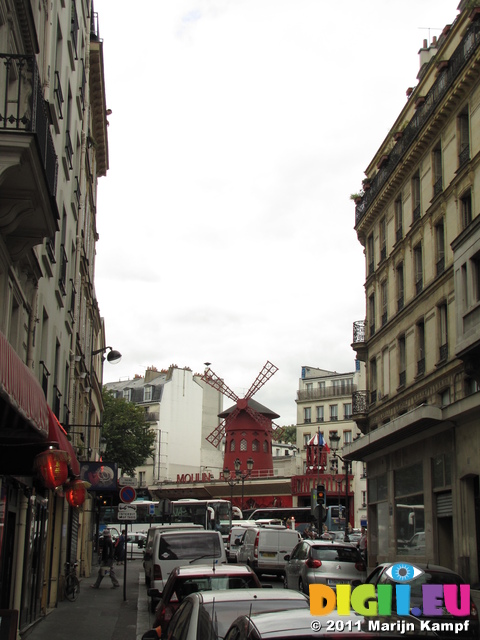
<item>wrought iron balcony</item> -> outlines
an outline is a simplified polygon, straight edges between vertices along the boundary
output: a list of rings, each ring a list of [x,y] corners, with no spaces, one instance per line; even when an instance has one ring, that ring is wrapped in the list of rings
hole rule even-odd
[[[4,160],[0,169],[0,178],[2,182],[2,191],[0,195],[0,233],[4,237],[12,258],[17,259],[27,250],[49,237],[53,237],[57,229],[58,211],[55,199],[56,194],[58,163],[51,133],[38,69],[33,55],[0,54],[0,153]]]
[[[444,99],[447,93],[477,49],[480,44],[480,20],[476,19],[466,32],[464,37],[450,58],[448,66],[443,69],[427,94],[423,103],[416,111],[414,115],[403,131],[402,137],[398,140],[388,156],[388,160],[382,166],[371,182],[371,187],[365,193],[360,203],[357,204],[355,212],[355,223],[358,225],[382,189],[409,149],[418,139],[420,133],[428,123],[432,115]],[[469,151],[459,158],[459,165],[468,160],[469,156]]]

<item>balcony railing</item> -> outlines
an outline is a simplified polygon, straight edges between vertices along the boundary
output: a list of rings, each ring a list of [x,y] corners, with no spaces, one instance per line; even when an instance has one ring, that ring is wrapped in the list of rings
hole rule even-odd
[[[61,245],[60,253],[60,257],[61,261],[60,265],[59,282],[58,281],[59,288],[63,297],[65,297],[67,292],[66,289],[66,283],[67,267],[68,261],[67,256],[64,245]]]
[[[34,134],[44,170],[49,192],[52,197],[56,196],[58,164],[53,141],[49,126],[47,111],[43,95],[37,64],[33,55],[0,54],[0,131],[13,132],[24,132],[28,134]]]
[[[415,222],[420,219],[421,215],[421,208],[419,203],[414,209],[413,212],[413,222]]]
[[[353,343],[365,342],[365,321],[363,320],[361,321],[355,321],[353,324]]]
[[[433,191],[433,196],[435,197],[440,194],[443,190],[443,183],[441,175],[436,181],[434,184]]]
[[[313,400],[350,395],[355,388],[354,383],[337,386],[330,385],[329,387],[319,388],[305,389],[297,391],[297,400]],[[311,421],[311,418],[305,418],[304,422]]]
[[[459,45],[453,53],[446,68],[441,72],[425,97],[425,101],[416,111],[414,115],[403,131],[403,135],[395,145],[390,153],[386,162],[371,181],[371,187],[365,193],[360,203],[356,206],[355,221],[356,225],[360,222],[382,189],[409,149],[417,140],[421,131],[426,125],[434,112],[439,106],[445,97],[448,91],[480,44],[480,20],[476,19],[471,25]]]
[[[367,412],[367,396],[368,392],[364,390],[362,391],[355,391],[352,395],[352,414],[354,415],[363,414]]]
[[[470,158],[470,148],[469,144],[466,144],[462,150],[459,155],[459,168],[461,168]]]
[[[399,385],[400,387],[404,387],[406,383],[406,371],[404,370],[399,373]]]

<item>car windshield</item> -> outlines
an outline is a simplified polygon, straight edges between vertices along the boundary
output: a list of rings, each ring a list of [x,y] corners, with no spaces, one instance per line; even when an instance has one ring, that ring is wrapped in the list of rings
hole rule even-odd
[[[340,547],[333,545],[329,545],[327,546],[313,546],[311,552],[311,556],[313,559],[320,560],[325,562],[330,561],[339,561],[356,563],[359,559],[357,550],[353,547]]]
[[[309,604],[307,599],[303,600],[250,600],[229,602],[214,602],[201,605],[199,613],[199,622],[197,632],[197,640],[204,640],[213,637],[223,638],[233,621],[238,617],[242,615],[249,615],[253,613],[276,611],[284,610],[285,608],[292,609],[308,608]],[[212,635],[211,631],[212,627],[212,620],[214,632],[218,635]]]
[[[221,553],[218,535],[211,533],[203,533],[199,532],[191,535],[165,535],[161,536],[159,552],[159,557],[163,560],[188,559],[206,557],[220,557]]]

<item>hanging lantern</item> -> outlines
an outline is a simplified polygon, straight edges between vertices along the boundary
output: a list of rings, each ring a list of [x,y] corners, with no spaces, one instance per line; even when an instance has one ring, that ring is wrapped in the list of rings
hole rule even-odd
[[[78,479],[75,479],[65,485],[65,496],[70,506],[74,507],[78,507],[82,505],[85,501],[87,492],[86,487],[86,483]]]
[[[34,467],[41,477],[45,487],[49,489],[55,489],[64,484],[68,477],[68,456],[66,452],[54,449],[49,449],[35,456]]]

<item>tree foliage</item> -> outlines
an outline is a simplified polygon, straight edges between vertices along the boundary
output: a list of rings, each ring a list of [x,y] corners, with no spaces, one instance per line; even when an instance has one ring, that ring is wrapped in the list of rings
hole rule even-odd
[[[283,433],[281,437],[281,441],[287,443],[291,443],[295,444],[296,442],[296,425],[292,425],[288,426],[282,427],[283,431]]]
[[[104,406],[102,435],[106,440],[106,450],[104,458],[109,462],[116,462],[124,475],[134,475],[136,467],[145,464],[145,460],[153,455],[155,439],[155,432],[149,428],[146,422],[144,409],[122,398],[115,398],[112,393],[104,389],[102,394]]]

